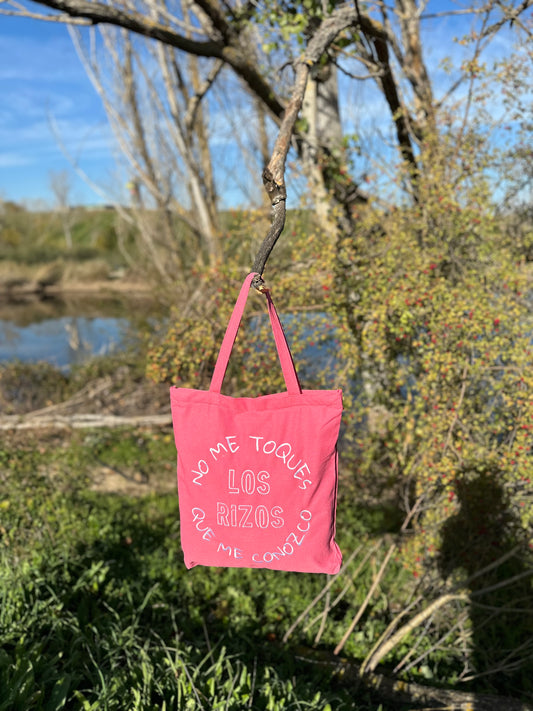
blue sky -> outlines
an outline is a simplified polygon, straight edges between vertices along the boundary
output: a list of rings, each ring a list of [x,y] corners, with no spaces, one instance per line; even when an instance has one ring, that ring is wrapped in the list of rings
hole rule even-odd
[[[50,185],[50,172],[68,171],[72,177],[71,202],[89,204],[109,202],[125,191],[125,179],[118,176],[114,153],[115,147],[101,103],[77,56],[66,27],[60,24],[0,15],[0,187],[0,199],[22,202],[34,207],[44,204],[53,205],[54,197]],[[435,66],[444,53],[457,50],[451,41],[452,35],[468,31],[470,21],[462,16],[453,20],[441,20],[424,25],[430,39],[426,45],[428,62]],[[360,84],[353,92],[354,106],[365,106],[364,120],[371,123],[383,115],[383,108],[374,93],[375,111],[371,109],[373,99],[369,89]],[[102,190],[96,193],[82,178],[76,175],[63,150]],[[431,11],[438,11],[451,6],[450,0],[434,0],[430,4]],[[502,36],[496,43],[504,53],[508,38]]]
[[[50,189],[50,172],[68,171],[73,173],[72,200],[77,203],[103,202],[103,198],[91,190],[82,179],[76,176],[63,152],[56,133],[60,135],[66,150],[87,174],[98,183],[109,184],[112,179],[113,165],[112,154],[113,146],[105,115],[98,98],[76,54],[66,27],[62,24],[0,16],[0,174],[0,197],[5,200],[53,203],[53,194]]]

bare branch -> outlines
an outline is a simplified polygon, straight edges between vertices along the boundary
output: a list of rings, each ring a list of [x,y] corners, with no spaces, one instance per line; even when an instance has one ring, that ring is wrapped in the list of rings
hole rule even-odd
[[[423,12],[420,16],[420,20],[437,19],[443,17],[447,17],[469,15],[476,15],[485,13],[492,8],[494,4],[492,0],[491,2],[479,7],[473,7],[454,10],[450,10],[428,13]]]
[[[286,160],[290,146],[295,124],[302,105],[310,70],[320,59],[323,54],[341,32],[354,24],[358,16],[353,7],[347,4],[339,7],[327,18],[323,21],[311,39],[304,55],[297,64],[291,97],[287,105],[270,160],[263,173],[263,183],[272,206],[271,226],[258,252],[252,269],[260,275],[254,279],[253,286],[261,290],[263,283],[261,276],[269,256],[284,227],[286,210],[286,188],[284,178]]]
[[[74,18],[67,14],[58,15],[34,13],[17,3],[9,3],[12,5],[21,9],[8,10],[0,6],[0,15],[33,19],[41,21],[59,23],[82,26],[90,26],[93,24],[90,20],[83,18]],[[0,0],[0,3],[5,3],[7,0]]]
[[[441,607],[455,600],[467,601],[469,597],[465,594],[445,594],[435,600],[403,626],[393,635],[379,648],[375,652],[369,659],[365,660],[364,664],[360,671],[362,676],[369,671],[372,672],[383,658],[406,636],[413,630],[417,628],[421,623],[437,611]]]
[[[118,7],[97,2],[93,0],[38,0],[39,4],[58,10],[74,18],[83,18],[90,20],[92,24],[111,24],[156,40],[186,52],[200,56],[221,58],[224,48],[222,44],[211,40],[199,41],[185,37],[170,28],[136,12],[130,11],[124,11]]]
[[[504,16],[486,29],[486,34],[492,34],[498,30],[506,22],[516,21],[521,14],[533,4],[532,0],[523,0],[517,7],[513,8],[507,7],[497,0],[493,0],[479,7],[474,7],[430,13],[422,13],[420,20],[436,19],[446,17],[465,15],[481,15],[491,11],[497,6],[503,11]]]
[[[361,552],[364,544],[360,544],[358,548],[353,551],[343,565],[340,571],[335,575],[330,577],[328,581],[324,587],[297,618],[285,633],[283,639],[283,643],[286,643],[300,622],[301,623],[329,590],[333,584],[345,574],[348,568],[357,555]],[[364,557],[362,562],[358,567],[356,572],[350,576],[352,580],[357,577],[358,573],[366,563],[368,559],[381,545],[381,541],[377,541],[369,549]]]
[[[191,97],[188,104],[187,113],[184,120],[184,125],[189,131],[195,121],[201,102],[213,84],[224,65],[221,60],[216,60],[211,70],[193,97]]]
[[[396,543],[392,543],[385,557],[363,602],[359,608],[351,623],[340,641],[334,650],[334,655],[339,655],[344,646],[367,607],[372,597],[384,574],[392,555],[397,548]],[[370,660],[369,665],[370,666],[372,660]]]
[[[13,430],[23,430],[43,428],[71,429],[90,428],[140,427],[165,427],[171,425],[171,416],[166,414],[160,415],[149,415],[143,414],[135,416],[122,416],[106,414],[90,414],[56,415],[33,417],[31,413],[26,416],[13,415],[0,417],[0,430],[4,431]]]

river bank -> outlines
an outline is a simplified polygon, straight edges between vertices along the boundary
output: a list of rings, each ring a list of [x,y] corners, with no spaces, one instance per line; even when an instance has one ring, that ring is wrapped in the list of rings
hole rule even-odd
[[[73,415],[97,415],[101,419],[164,415],[168,410],[168,387],[161,388],[146,380],[144,375],[146,342],[160,318],[160,309],[150,283],[125,269],[112,270],[99,259],[83,262],[36,265],[0,263],[0,414],[6,419],[2,424],[8,429],[28,426],[22,420],[31,414],[31,426],[40,426],[49,419],[68,425]]]
[[[29,299],[40,299],[68,295],[99,295],[107,293],[150,295],[153,287],[149,282],[124,267],[113,269],[104,259],[93,259],[85,261],[67,261],[62,259],[47,263],[31,265],[8,261],[0,261],[0,303],[16,300]]]

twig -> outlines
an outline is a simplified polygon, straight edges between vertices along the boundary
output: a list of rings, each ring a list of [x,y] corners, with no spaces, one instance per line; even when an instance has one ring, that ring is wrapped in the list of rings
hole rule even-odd
[[[496,560],[479,570],[474,573],[465,580],[463,586],[466,587],[471,587],[472,581],[481,576],[489,572],[493,569],[498,567],[511,558],[515,556],[516,553],[520,551],[521,547],[520,545],[517,545],[511,549],[501,556]]]
[[[328,613],[337,606],[337,605],[344,597],[350,587],[354,586],[354,579],[356,578],[359,571],[366,561],[370,555],[369,553],[363,562],[358,567],[357,571],[352,575],[339,593],[331,603],[329,604]],[[311,620],[306,626],[303,631],[305,633],[313,627],[322,617],[324,613],[320,613],[320,614]]]
[[[324,609],[320,616],[321,620],[320,626],[314,640],[314,646],[317,646],[319,642],[325,628],[326,623],[328,614],[330,610],[330,597],[331,595],[330,590],[328,590],[326,596]]]
[[[465,682],[498,673],[505,673],[521,667],[524,661],[524,657],[520,656],[512,662],[513,656],[525,650],[530,651],[528,657],[531,658],[531,652],[528,648],[531,648],[532,641],[529,637],[527,640],[517,647],[512,649],[510,653],[496,666],[478,673],[462,677],[461,680]]]
[[[507,586],[527,577],[533,577],[533,568],[531,568],[519,574],[518,574],[493,585],[487,587],[483,589],[471,592],[471,597],[477,597]]]
[[[368,660],[360,670],[360,674],[363,675],[368,671],[374,671],[379,662],[406,636],[440,608],[445,605],[454,600],[468,600],[468,595],[464,594],[444,594],[419,613],[405,625],[404,625]]]
[[[393,671],[394,674],[397,674],[408,661],[416,652],[418,648],[427,634],[429,628],[431,624],[433,618],[431,616],[426,622],[423,628],[419,634],[414,644],[410,647],[408,651],[400,662],[396,666]]]
[[[410,669],[419,665],[421,661],[431,654],[453,631],[468,619],[468,611],[460,615],[456,623],[448,630],[432,645],[421,654],[406,667],[403,673],[407,673]],[[395,672],[400,669],[403,664],[404,660],[395,668]],[[404,657],[405,661],[408,659]]]
[[[420,596],[413,601],[397,615],[391,622],[375,644],[371,649],[364,661],[361,668],[365,668],[367,661],[373,656],[375,652],[384,642],[389,636],[392,631],[398,624],[401,619],[406,616],[409,612],[421,599]]]
[[[353,551],[340,570],[337,574],[329,578],[328,582],[320,592],[308,605],[292,624],[286,632],[282,640],[285,645],[293,632],[300,623],[318,603],[336,581],[339,578],[343,575],[348,567],[361,550],[364,544],[361,544],[357,549]],[[375,550],[380,544],[379,540],[375,545],[372,550]]]
[[[389,561],[393,553],[396,549],[396,543],[392,543],[380,568],[363,602],[344,635],[334,650],[334,654],[337,655],[341,652],[346,642],[365,611],[377,587],[380,583]]]

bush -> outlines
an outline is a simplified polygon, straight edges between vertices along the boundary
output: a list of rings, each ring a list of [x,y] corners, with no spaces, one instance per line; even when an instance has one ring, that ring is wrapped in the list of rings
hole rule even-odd
[[[532,321],[528,301],[529,270],[524,259],[517,262],[487,205],[477,204],[465,194],[462,200],[434,191],[424,196],[423,205],[384,214],[369,208],[361,217],[361,229],[355,236],[341,239],[337,277],[337,312],[340,318],[341,356],[351,367],[351,376],[362,384],[358,400],[350,406],[358,446],[360,472],[401,482],[425,513],[414,518],[426,532],[425,553],[436,550],[437,539],[431,539],[429,522],[439,523],[457,510],[457,483],[481,475],[491,476],[504,487],[508,503],[524,534],[529,535],[532,511],[526,488],[533,469],[528,442],[533,424],[533,379],[530,366]],[[377,427],[362,427],[372,407],[382,413]]]
[[[494,212],[483,180],[448,188],[444,176],[435,175],[422,188],[419,203],[385,211],[371,205],[359,209],[356,233],[341,235],[336,241],[297,229],[291,269],[268,269],[289,338],[305,387],[343,387],[345,406],[341,460],[341,488],[370,503],[387,501],[403,510],[405,522],[398,544],[398,558],[412,582],[389,592],[394,599],[419,595],[413,614],[436,601],[440,612],[433,614],[420,634],[426,650],[436,644],[431,675],[474,680],[504,669],[504,680],[488,688],[498,691],[531,689],[532,620],[530,570],[533,510],[530,483],[533,476],[530,439],[533,426],[533,374],[530,367],[532,321],[528,302],[530,271],[525,256],[518,255]],[[201,279],[205,286],[193,309],[175,311],[164,339],[152,348],[148,370],[153,378],[196,388],[207,388],[234,299],[246,270],[233,266]],[[262,347],[271,339],[263,305],[251,294],[253,316],[241,335],[223,389],[230,394],[255,395],[284,388],[275,353]],[[386,658],[408,670],[409,644],[421,644],[407,633]],[[453,616],[439,606],[449,591],[456,591]],[[494,608],[491,637],[483,620],[486,606]],[[313,361],[320,347],[322,369]]]
[[[43,408],[62,401],[68,391],[68,378],[53,366],[47,363],[29,364],[21,362],[14,362],[0,366],[0,411],[8,415],[13,414],[20,414]]]
[[[492,674],[493,691],[531,689],[533,612],[531,605],[531,549],[533,545],[533,513],[531,435],[533,424],[532,319],[530,309],[530,268],[523,254],[520,258],[495,216],[483,181],[448,188],[446,179],[426,182],[418,205],[384,211],[369,207],[360,211],[358,232],[340,237],[336,269],[335,310],[340,341],[339,356],[347,366],[350,379],[358,384],[356,400],[348,398],[346,415],[354,470],[361,486],[379,483],[378,494],[391,494],[403,504],[409,525],[400,547],[404,565],[412,573],[415,587],[424,592],[426,604],[446,592],[460,589],[470,594],[470,655],[461,661],[466,680]],[[433,621],[436,629],[453,627],[441,618]],[[487,609],[492,609],[491,630],[487,629]]]

